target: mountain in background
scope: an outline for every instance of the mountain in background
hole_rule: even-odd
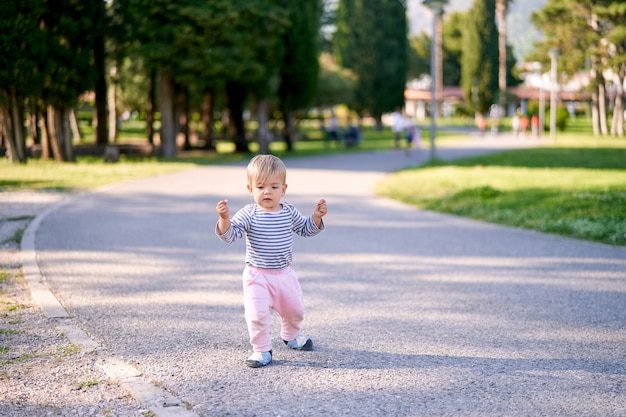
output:
[[[507,18],[508,43],[513,46],[517,60],[522,61],[527,53],[531,51],[535,42],[541,39],[541,34],[532,24],[530,20],[530,16],[532,12],[539,11],[548,0],[513,0],[509,7]],[[422,0],[411,0],[407,1],[408,15],[411,33],[416,33],[425,32],[430,35],[432,25],[431,20],[432,13],[422,5]],[[445,10],[446,13],[457,11],[467,11],[472,6],[473,0],[451,0]]]

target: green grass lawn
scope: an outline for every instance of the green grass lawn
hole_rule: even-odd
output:
[[[178,158],[166,160],[156,157],[121,156],[119,164],[104,163],[100,157],[79,156],[75,163],[60,164],[55,161],[48,161],[32,158],[25,165],[13,164],[6,159],[0,159],[0,191],[7,191],[24,189],[37,190],[50,189],[68,191],[91,189],[111,183],[192,168],[192,166],[226,163],[250,158],[250,155],[234,153],[234,144],[230,142],[218,142],[217,152],[198,151],[180,152]],[[378,149],[388,149],[393,146],[393,135],[389,128],[378,132],[370,126],[363,129],[364,141],[358,149],[354,148],[345,149],[334,143],[325,143],[321,132],[315,127],[308,127],[301,130],[302,139],[295,143],[293,152],[287,152],[284,141],[275,141],[270,144],[271,152],[281,157],[296,157],[351,152],[359,152]],[[120,135],[119,143],[146,143],[144,129],[138,121],[124,122]],[[88,126],[80,126],[83,137],[82,143],[94,143],[93,129]],[[248,145],[252,154],[258,151],[258,144],[252,142]]]
[[[411,169],[388,175],[376,188],[380,194],[421,208],[549,233],[618,245],[626,245],[626,139],[594,139],[585,121],[577,120],[570,125],[573,134],[559,133],[556,143],[533,149],[518,150],[448,162],[436,161],[424,167]],[[0,191],[31,189],[54,189],[68,191],[91,189],[111,183],[192,168],[198,165],[216,164],[248,159],[249,155],[234,154],[232,143],[220,143],[217,152],[187,152],[174,159],[164,160],[154,157],[122,157],[119,163],[108,164],[96,157],[80,157],[76,163],[66,164],[30,159],[26,165],[11,164],[6,159],[0,160]],[[370,127],[363,129],[364,140],[359,149],[343,149],[333,144],[325,144],[319,131],[313,127],[301,131],[308,138],[298,141],[293,152],[287,153],[283,142],[274,142],[269,149],[283,158],[392,148],[393,136],[390,130],[377,131]],[[441,131],[437,135],[437,146],[443,146],[468,139],[463,134]],[[122,133],[126,141],[140,141],[141,130],[135,123]],[[428,146],[428,128],[422,130],[423,146]],[[250,144],[251,152],[257,151],[256,144]]]
[[[406,170],[389,175],[376,186],[379,194],[426,209],[554,234],[618,245],[626,245],[626,139],[601,139],[584,136],[559,135],[557,142],[540,148],[517,150],[443,163],[439,161],[424,167]]]

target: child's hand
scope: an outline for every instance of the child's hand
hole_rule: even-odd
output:
[[[230,217],[229,213],[228,200],[222,200],[218,202],[216,206],[216,210],[218,214],[221,219],[229,219]]]
[[[327,205],[325,200],[321,199],[318,203],[314,211],[313,215],[314,219],[321,219],[326,213],[327,215]]]

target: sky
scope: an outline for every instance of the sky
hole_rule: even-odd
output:
[[[423,31],[430,34],[431,28],[431,20],[432,14],[429,9],[422,5],[423,0],[407,0],[407,12],[409,19],[411,33],[419,33]],[[471,0],[450,0],[447,6],[445,7],[444,12],[455,11],[463,11],[468,10],[472,2]]]
[[[535,0],[531,1],[515,0],[509,5],[509,19],[507,19],[509,32],[515,33],[515,36],[508,36],[508,42],[513,46],[517,59],[522,59],[526,54],[532,50],[534,42],[541,38],[540,32],[533,27],[531,23],[525,24],[523,18],[521,19],[522,14],[529,19],[530,12],[539,10],[547,0]],[[423,31],[430,36],[432,29],[432,14],[429,9],[423,6],[423,0],[407,0],[407,12],[411,34],[418,34]],[[471,7],[474,0],[449,0],[449,4],[445,6],[444,13],[449,13],[455,11],[467,11]],[[516,19],[511,20],[511,13],[517,13]]]

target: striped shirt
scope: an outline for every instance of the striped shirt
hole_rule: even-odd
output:
[[[320,228],[317,227],[311,216],[307,217],[302,215],[291,203],[281,202],[282,207],[279,212],[266,212],[253,203],[247,205],[238,211],[231,219],[231,227],[223,234],[217,236],[226,243],[232,243],[246,235],[246,250],[245,263],[254,267],[277,270],[286,268],[292,264],[293,233],[306,237],[311,237],[320,233],[324,228],[323,221]]]

